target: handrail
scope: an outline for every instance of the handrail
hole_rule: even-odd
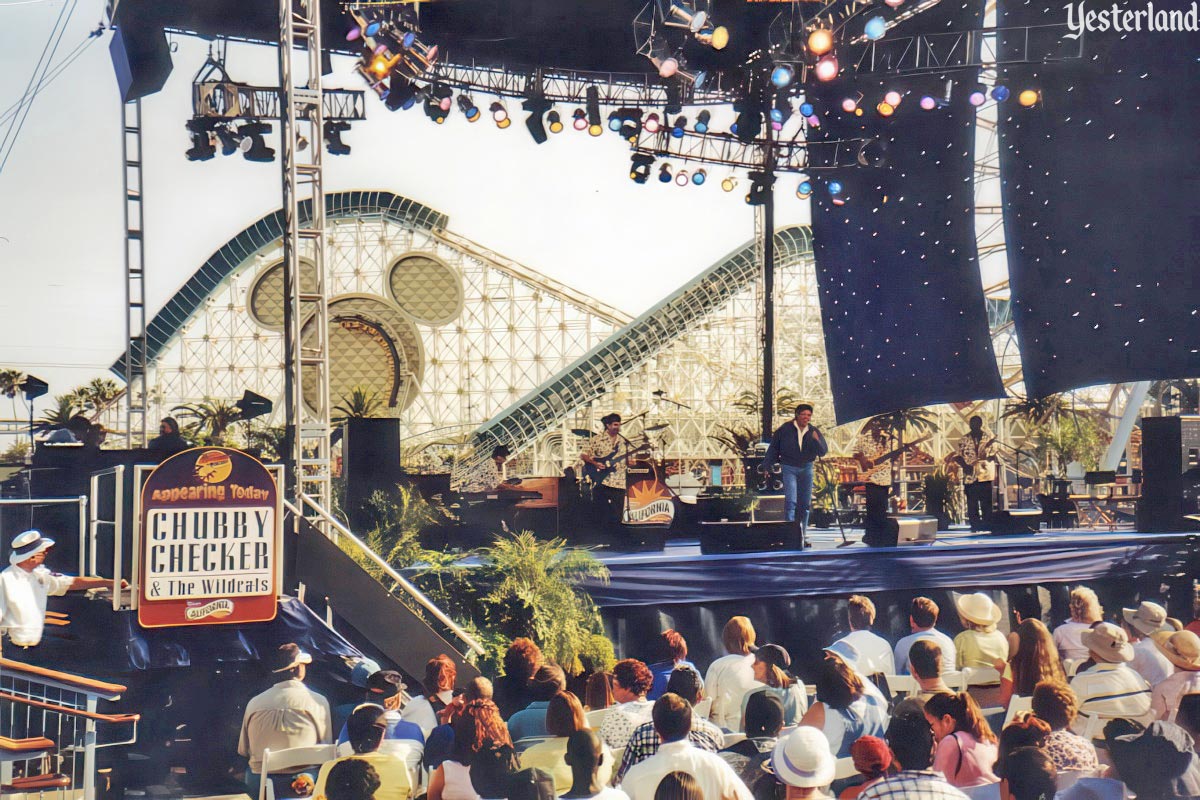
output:
[[[59,713],[107,723],[114,723],[139,722],[141,714],[102,714],[68,707],[0,692],[0,699],[10,701]]]
[[[77,504],[79,508],[78,516],[79,530],[78,534],[79,542],[79,575],[86,574],[84,559],[86,540],[88,498],[87,494],[74,497],[52,498],[6,498],[0,499],[0,505],[50,505]]]
[[[68,673],[15,661],[0,657],[0,671],[11,671],[53,680],[77,690],[94,693],[108,700],[118,699],[127,690],[127,686],[104,682]]]
[[[56,746],[52,739],[44,737],[39,737],[16,739],[0,735],[0,751],[13,753],[26,752],[35,752],[47,750],[54,750]]]
[[[485,651],[483,647],[430,600],[415,586],[401,575],[345,526],[306,494],[300,494],[302,501],[336,529],[341,536],[345,536],[425,609],[457,636],[476,654],[484,655]],[[302,517],[304,513],[289,501],[285,500],[284,504],[292,513]]]

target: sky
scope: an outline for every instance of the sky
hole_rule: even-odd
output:
[[[368,91],[367,117],[343,137],[353,154],[325,159],[326,190],[387,189],[449,214],[449,229],[630,314],[638,314],[753,236],[753,210],[743,201],[746,180],[731,194],[719,188],[728,171],[711,169],[704,187],[630,181],[628,145],[611,133],[595,139],[570,128],[538,147],[526,133],[518,103],[509,103],[515,124],[499,131],[487,117],[471,125],[455,109],[443,126],[434,125],[419,110],[391,113]],[[108,49],[112,33],[106,30],[54,81],[37,94],[0,177],[0,367],[20,368],[49,381],[53,396],[103,374],[125,347],[120,101]],[[206,57],[208,43],[194,37],[172,36],[174,70],[163,91],[143,99],[143,123],[148,311],[150,317],[211,254],[249,223],[280,207],[280,163],[251,163],[236,155],[189,163],[183,155],[190,143],[183,125],[191,116],[191,81]],[[103,0],[0,0],[0,114],[21,97],[65,2],[76,8],[64,30],[55,63],[85,41],[103,17]],[[275,48],[232,43],[226,65],[232,79],[264,86],[278,84]],[[796,176],[782,176],[777,184],[776,221],[779,226],[809,222],[808,203],[795,197]],[[339,59],[325,87],[365,88],[347,59]],[[714,110],[714,129],[726,127],[734,114],[727,108]],[[492,98],[475,97],[484,110]],[[569,123],[571,108],[558,109]]]

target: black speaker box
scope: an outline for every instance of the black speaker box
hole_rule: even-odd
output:
[[[1002,510],[994,512],[989,526],[991,534],[1006,535],[1038,533],[1044,517],[1041,508],[1013,508],[1006,511]]]
[[[366,502],[372,493],[378,490],[392,494],[396,493],[396,485],[404,478],[400,463],[400,432],[398,419],[351,419],[347,421],[343,450],[343,474],[346,486],[346,507],[352,531],[358,534],[370,527],[372,519],[366,508]]]
[[[161,90],[172,70],[170,48],[163,30],[152,25],[122,25],[116,29],[109,48],[122,100],[126,102],[152,94]]]
[[[794,522],[779,521],[767,522],[701,522],[700,541],[702,554],[762,552],[800,549],[801,540],[799,525]]]
[[[889,513],[886,528],[866,529],[862,542],[872,547],[891,547],[933,543],[937,537],[937,517],[916,513]]]
[[[1185,485],[1184,473],[1191,465],[1190,460],[1200,447],[1200,419],[1193,417],[1148,417],[1142,419],[1142,474],[1141,497],[1137,505],[1137,527],[1140,532],[1186,530],[1190,528],[1183,521],[1184,512],[1183,501]]]

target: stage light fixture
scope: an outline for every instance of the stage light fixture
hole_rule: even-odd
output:
[[[895,110],[895,107],[885,101],[881,101],[876,107],[877,112],[880,116],[887,117],[892,116]]]
[[[749,175],[751,182],[750,190],[746,197],[746,202],[750,205],[754,206],[763,205],[766,201],[773,188],[775,177],[759,171],[751,171]]]
[[[324,136],[327,152],[331,155],[348,155],[351,151],[351,147],[343,142],[341,138],[342,133],[347,132],[351,127],[349,122],[343,121],[333,121],[325,124],[324,129]]]
[[[896,109],[901,104],[903,97],[898,91],[890,90],[884,95],[884,101]]]
[[[722,180],[721,187],[723,191],[728,193],[733,191],[738,184],[737,178],[730,176]]]
[[[548,111],[552,108],[552,104],[541,94],[535,94],[522,101],[522,109],[530,113],[525,122],[527,129],[536,144],[544,144],[547,140],[547,135],[544,118]]]
[[[663,163],[659,169],[659,181],[662,183],[670,183],[672,180],[672,171],[670,163]]]
[[[588,129],[588,125],[586,117],[586,112],[581,108],[576,108],[572,115],[573,122],[572,123],[574,130],[581,131]]]
[[[935,109],[937,104],[935,98],[925,94],[920,101],[920,107],[924,110],[929,111]]]
[[[771,83],[778,88],[784,88],[791,84],[794,77],[794,70],[790,65],[784,64],[779,64],[774,67],[771,74]]]
[[[447,114],[441,107],[441,102],[439,98],[427,92],[423,105],[423,109],[426,116],[433,122],[437,124],[443,124],[447,118]]]
[[[216,134],[222,148],[222,154],[227,156],[236,153],[240,148],[240,139],[229,126],[224,125],[216,128]]]
[[[355,41],[359,39],[362,35],[361,30],[358,26],[354,26],[346,33],[345,37],[346,41]]]
[[[214,158],[216,150],[212,132],[206,127],[204,121],[196,119],[186,121],[185,125],[191,137],[192,145],[184,154],[188,161],[202,161]]]
[[[858,108],[858,99],[854,98],[845,98],[842,102],[842,109],[847,113],[852,113]]]
[[[615,110],[611,112],[610,111],[607,122],[607,126],[610,131],[619,132],[621,128],[623,120],[620,114]]]
[[[631,166],[630,177],[635,183],[642,184],[646,183],[649,177],[651,167],[654,161],[654,157],[648,154],[640,153],[634,153],[631,157]]]
[[[998,102],[1002,102],[1008,99],[1010,95],[1010,91],[1005,85],[997,85],[992,89],[991,94],[992,98]]]
[[[399,43],[403,49],[407,50],[411,48],[416,41],[416,33],[412,31],[406,31],[404,34]]]
[[[832,31],[826,28],[818,28],[810,33],[807,43],[809,52],[814,55],[821,56],[829,52],[833,46],[833,36]]]
[[[684,116],[678,116],[675,120],[672,127],[671,134],[672,138],[683,138],[687,124],[687,118]]]
[[[666,98],[664,106],[664,112],[667,116],[680,113],[682,110],[682,92],[679,80],[677,80],[668,82],[665,88],[666,94]]]
[[[272,126],[266,123],[258,122],[250,122],[239,127],[237,132],[240,139],[239,148],[246,160],[258,162],[268,162],[274,160],[275,150],[267,146],[263,137],[272,131]]]
[[[675,176],[675,184],[682,187],[690,185],[690,176],[687,170],[679,170]]]
[[[661,128],[660,116],[656,113],[650,113],[643,119],[643,127],[646,132],[653,134],[659,132]]]
[[[392,73],[388,90],[384,98],[384,104],[389,110],[408,109],[414,105],[416,100],[417,88],[411,81],[400,73]]]
[[[986,95],[984,91],[979,89],[974,89],[968,97],[968,102],[973,106],[977,107],[982,105],[986,100]]]
[[[697,186],[705,184],[706,179],[706,171],[703,169],[697,169],[692,175],[692,183]]]
[[[559,113],[557,110],[552,110],[548,112],[546,119],[548,128],[551,133],[556,134],[562,132],[564,128],[564,126]]]
[[[664,19],[664,24],[668,26],[684,28],[693,33],[697,33],[707,26],[708,16],[707,12],[696,9],[695,5],[677,1],[672,3]]]
[[[1018,99],[1020,105],[1027,108],[1036,105],[1040,99],[1040,92],[1030,89],[1026,89],[1019,94]]]
[[[728,29],[723,26],[706,26],[695,34],[695,39],[700,43],[719,51],[725,49],[729,43],[730,35]]]
[[[711,118],[711,113],[707,110],[702,110],[697,116],[696,122],[694,126],[694,132],[702,134],[707,134]]]
[[[588,86],[585,92],[585,103],[589,134],[593,136],[598,136],[602,134],[602,121],[599,103],[599,91],[597,86]]]
[[[481,112],[469,95],[464,94],[460,94],[457,99],[458,106],[461,112],[468,122],[473,123],[477,121],[481,116]]]
[[[815,66],[814,72],[818,80],[824,82],[830,81],[837,77],[839,69],[838,62],[836,56],[830,54],[822,57]]]
[[[886,33],[887,29],[886,22],[882,16],[876,16],[869,19],[864,26],[864,35],[871,41],[876,41],[882,38]]]
[[[799,199],[807,199],[812,196],[813,190],[812,183],[808,180],[804,180],[799,183],[797,187],[796,194]]]
[[[497,100],[490,105],[489,110],[493,120],[497,126],[502,129],[507,128],[511,123],[506,107],[501,101]]]

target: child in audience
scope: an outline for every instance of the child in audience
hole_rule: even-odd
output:
[[[926,701],[924,713],[933,730],[937,746],[934,759],[934,769],[943,773],[947,782],[956,787],[974,787],[997,782],[998,778],[992,771],[997,758],[997,739],[983,717],[977,704],[967,692],[956,694],[936,694]]]

